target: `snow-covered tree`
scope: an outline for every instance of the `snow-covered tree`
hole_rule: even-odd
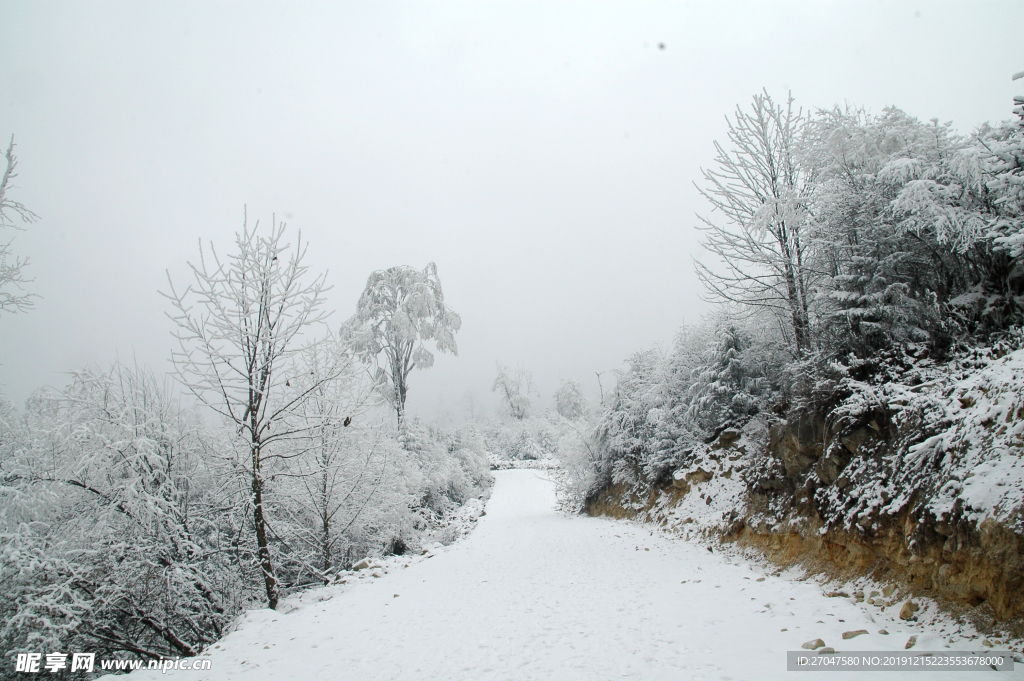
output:
[[[532,374],[521,367],[517,368],[514,373],[510,373],[508,368],[496,361],[497,375],[492,385],[492,391],[498,393],[510,417],[516,420],[524,420],[528,415],[531,404],[530,396],[533,392],[533,381]]]
[[[25,277],[24,270],[29,263],[28,259],[14,256],[11,248],[13,241],[0,242],[0,312],[11,312],[24,311],[32,307],[33,294],[24,292],[23,285],[29,282]],[[21,229],[21,225],[13,218],[18,217],[21,223],[31,223],[39,217],[10,196],[9,192],[13,187],[12,182],[16,176],[17,159],[14,153],[14,140],[13,135],[6,151],[6,168],[0,181],[0,231],[6,228]]]
[[[737,426],[759,411],[762,405],[762,398],[770,392],[770,382],[766,374],[766,367],[758,365],[754,348],[756,341],[753,333],[739,325],[736,320],[722,319],[713,332],[714,343],[704,346],[700,363],[690,370],[690,384],[686,394],[686,419],[710,436],[726,426]]]
[[[405,265],[372,272],[357,305],[357,313],[345,324],[344,335],[349,335],[354,348],[366,362],[376,364],[378,378],[396,412],[399,423],[404,418],[409,376],[413,369],[425,369],[433,366],[434,356],[425,346],[426,341],[434,341],[437,351],[458,354],[454,335],[461,327],[461,317],[445,304],[444,295],[435,264],[430,262],[421,272]]]
[[[580,383],[572,379],[563,379],[554,395],[555,403],[555,408],[558,414],[567,419],[574,420],[581,418],[587,411],[587,401]]]
[[[802,354],[811,347],[811,299],[814,294],[815,270],[810,255],[810,234],[814,221],[806,203],[807,175],[797,161],[796,153],[805,119],[790,96],[785,106],[777,104],[766,92],[755,96],[750,111],[737,107],[733,120],[727,118],[729,149],[716,142],[715,168],[702,170],[705,186],[697,189],[712,207],[712,216],[703,217],[704,247],[720,261],[720,267],[696,261],[697,272],[711,300],[770,310],[786,323],[796,355]]]
[[[272,224],[266,235],[259,234],[258,223],[251,230],[245,221],[241,232],[236,234],[235,252],[223,261],[211,244],[208,253],[201,247],[199,264],[189,264],[195,281],[180,293],[171,285],[172,319],[176,324],[180,348],[173,356],[179,379],[197,397],[232,425],[247,462],[253,524],[259,563],[270,608],[276,608],[280,590],[271,553],[264,499],[264,468],[270,461],[289,455],[292,442],[305,431],[290,425],[287,418],[314,395],[319,386],[334,379],[330,372],[304,384],[301,391],[290,390],[290,379],[296,378],[297,356],[302,350],[302,336],[325,318],[322,308],[325,274],[304,283],[308,268],[303,262],[306,251],[300,237],[294,250],[284,241],[285,223]]]
[[[924,240],[907,238],[893,207],[911,174],[934,168],[955,149],[955,141],[946,126],[924,125],[896,108],[887,108],[880,117],[871,116],[859,108],[835,108],[818,112],[807,125],[801,156],[805,165],[814,167],[817,181],[811,193],[818,224],[815,246],[819,249],[822,274],[821,294],[816,301],[821,319],[821,333],[826,347],[837,350],[869,351],[896,341],[927,339],[922,308],[928,305],[927,292],[936,290],[929,277],[952,283],[958,269],[955,253]]]
[[[987,237],[991,239],[995,249],[1007,256],[1009,260],[997,257],[992,258],[995,268],[992,287],[1008,309],[1008,323],[1019,323],[1024,307],[1021,283],[1024,276],[1019,260],[1024,253],[1024,95],[1014,96],[1014,114],[1017,118],[995,127],[984,126],[976,134],[972,145],[977,163],[977,170],[983,183],[983,191],[979,191],[988,229]],[[1014,80],[1024,78],[1024,71],[1013,75]],[[963,163],[970,170],[974,164]]]
[[[462,410],[469,421],[474,422],[483,415],[483,407],[481,404],[479,393],[475,390],[466,390],[461,401]]]
[[[1003,152],[1012,136],[1012,126],[982,127],[971,140],[954,134],[948,125],[922,122],[891,106],[876,117],[851,107],[821,111],[808,123],[801,151],[802,162],[813,169],[816,180],[809,197],[817,219],[815,241],[821,273],[817,304],[825,347],[866,353],[895,342],[928,342],[934,349],[945,343],[949,318],[969,332],[1004,329],[1019,318],[1020,275],[1001,235],[1009,235],[1019,214],[997,175],[1006,162],[992,150]]]
[[[636,483],[639,479],[656,480],[678,463],[687,451],[691,451],[697,439],[684,422],[685,403],[684,399],[690,372],[680,367],[658,348],[636,352],[627,361],[627,368],[618,372],[615,388],[607,398],[606,408],[596,424],[595,433],[601,448],[600,474],[606,481]]]

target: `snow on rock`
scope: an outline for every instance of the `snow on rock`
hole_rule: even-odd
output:
[[[954,384],[945,394],[955,399],[949,400],[945,417],[953,424],[946,430],[911,448],[911,456],[925,457],[931,454],[943,453],[942,465],[949,468],[948,479],[930,504],[938,517],[950,512],[959,497],[972,513],[971,519],[980,521],[989,516],[1003,522],[1017,520],[1024,501],[1024,465],[1021,455],[1024,444],[1024,350],[1018,350],[994,361],[985,369]]]
[[[400,679],[404,680],[455,679],[787,679],[786,650],[799,650],[806,641],[839,650],[900,650],[909,636],[918,636],[917,649],[971,649],[971,640],[953,642],[917,622],[905,622],[848,598],[828,598],[819,585],[786,573],[765,574],[759,565],[741,556],[670,538],[632,521],[573,516],[557,512],[554,488],[546,472],[531,470],[500,471],[486,512],[471,535],[447,548],[435,544],[425,556],[395,556],[373,564],[383,573],[378,580],[350,573],[346,582],[287,598],[279,611],[251,610],[216,647],[206,652],[213,669],[207,672],[135,672],[133,678],[244,679]],[[933,673],[928,679],[956,679],[959,673]],[[871,673],[874,681],[900,678],[897,674]],[[843,632],[868,630],[846,641]]]
[[[697,536],[712,537],[728,532],[735,521],[747,514],[747,484],[741,472],[750,464],[753,453],[763,451],[768,429],[762,419],[753,419],[740,431],[724,430],[712,446],[695,448],[688,464],[674,472],[672,486],[676,493],[661,494],[652,509],[637,516],[643,520],[654,520],[663,526],[677,531],[685,538]]]
[[[850,394],[828,417],[832,435],[820,460],[796,482],[798,487],[808,483],[814,490],[815,507],[823,522],[822,533],[834,527],[861,532],[872,529],[880,518],[913,510],[919,518],[925,511],[941,521],[962,519],[978,525],[987,518],[1006,524],[1018,532],[1024,530],[1024,463],[1020,460],[1024,444],[1024,349],[1008,352],[995,346],[938,364],[929,359],[900,358],[912,364],[900,370],[896,379],[880,385],[845,378],[840,389]]]

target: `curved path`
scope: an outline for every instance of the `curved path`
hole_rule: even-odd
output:
[[[313,599],[290,613],[254,610],[211,654],[212,672],[137,672],[140,678],[356,680],[599,679],[794,679],[794,672],[787,672],[785,652],[819,636],[837,649],[900,650],[913,630],[890,621],[874,621],[867,609],[840,598],[825,598],[817,584],[764,575],[755,564],[709,552],[705,547],[659,536],[641,525],[601,518],[571,517],[555,511],[553,485],[537,470],[500,471],[486,514],[468,538],[406,568],[393,563],[379,579],[366,577],[354,586],[322,590],[325,601]],[[897,674],[846,672],[842,678],[898,679]],[[841,632],[864,628],[871,633],[844,643]],[[798,679],[837,678],[830,673],[799,673]],[[933,636],[918,648],[938,649],[943,641]],[[963,678],[963,674],[925,674],[922,678]],[[875,633],[884,625],[893,633],[887,636]]]

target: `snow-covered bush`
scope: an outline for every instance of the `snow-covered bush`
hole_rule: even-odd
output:
[[[221,478],[210,470],[209,452],[219,444],[197,415],[177,405],[149,372],[117,366],[107,372],[78,372],[64,392],[43,391],[32,397],[23,416],[13,420],[8,409],[0,439],[0,579],[5,624],[0,637],[5,652],[50,646],[54,649],[83,648],[111,656],[127,652],[146,657],[193,655],[216,639],[249,598],[235,565],[238,548],[227,516],[222,512]]]
[[[451,431],[424,425],[418,418],[405,420],[397,433],[387,426],[340,421],[333,446],[327,451],[320,445],[301,451],[268,484],[269,511],[280,540],[274,545],[281,567],[282,582],[287,589],[327,582],[365,557],[406,553],[437,539],[464,503],[488,495],[492,480],[482,439],[471,426]]]
[[[688,371],[681,371],[658,348],[635,353],[628,362],[628,369],[620,372],[613,392],[606,400],[606,407],[597,424],[597,437],[605,453],[602,475],[612,482],[634,484],[640,480],[655,481],[677,464],[690,447],[695,435],[683,423],[686,409],[685,392],[689,384]]]
[[[732,320],[725,318],[715,321],[714,329],[699,334],[701,346],[705,349],[697,354],[699,364],[691,369],[690,382],[686,396],[686,419],[693,425],[709,436],[730,425],[740,425],[760,411],[771,401],[779,376],[779,368],[784,362],[781,343],[763,330],[765,326],[745,320]],[[676,353],[681,357],[694,352],[693,340],[684,333],[678,339]],[[680,345],[691,345],[685,351]]]
[[[634,485],[658,484],[670,479],[671,473],[693,458],[694,451],[728,427],[740,427],[754,415],[772,406],[778,397],[782,366],[785,360],[785,342],[772,336],[757,318],[736,317],[723,310],[719,315],[706,318],[701,324],[681,329],[671,353],[666,354],[657,348],[633,354],[626,370],[618,372],[617,384],[597,419],[595,432],[601,453],[598,476],[606,481]]]
[[[403,474],[409,497],[405,512],[409,522],[404,533],[383,544],[375,553],[400,553],[412,549],[419,549],[424,543],[439,540],[446,544],[449,539],[446,530],[463,505],[474,499],[486,499],[493,481],[482,440],[472,426],[451,430],[427,426],[418,417],[404,423],[397,438],[400,454],[403,458]]]
[[[487,452],[483,435],[479,432],[474,424],[470,423],[455,429],[445,430],[439,430],[436,437],[442,442],[449,454],[455,458],[462,470],[469,484],[470,492],[465,497],[471,496],[479,490],[489,488],[493,483],[493,477],[489,469]]]
[[[558,463],[560,474],[557,478],[557,487],[560,504],[564,509],[575,512],[581,510],[590,494],[600,487],[604,480],[602,473],[605,463],[602,455],[603,451],[595,437],[593,421],[562,419],[558,444]]]
[[[537,460],[557,457],[558,436],[547,415],[522,418],[502,421],[487,427],[484,433],[484,440],[487,450],[500,460],[514,461],[525,460]]]
[[[410,454],[420,473],[419,483],[413,491],[418,495],[417,507],[441,515],[449,512],[456,506],[481,493],[491,482],[486,456],[480,440],[473,430],[467,429],[461,432],[449,433],[426,426],[416,417],[409,422],[404,423],[399,438],[403,450]]]

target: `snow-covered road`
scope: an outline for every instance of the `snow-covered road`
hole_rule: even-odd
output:
[[[731,679],[836,678],[830,674],[786,672],[786,653],[817,637],[839,650],[902,650],[909,635],[921,632],[898,623],[874,621],[866,608],[841,598],[827,598],[813,581],[799,582],[763,573],[758,565],[710,552],[703,546],[663,537],[638,524],[601,518],[570,517],[556,511],[553,487],[539,470],[497,471],[497,482],[485,515],[468,538],[408,567],[391,562],[387,574],[335,590],[331,599],[307,604],[291,612],[255,611],[211,653],[212,672],[168,672],[168,676],[192,679],[402,679],[553,679]],[[847,672],[842,678],[899,679],[898,674]],[[926,634],[916,647],[935,650],[944,642]],[[924,673],[915,676],[928,679],[963,678],[963,673]],[[871,633],[843,642],[842,632],[866,628]],[[135,678],[161,678],[159,672],[136,672]],[[877,634],[884,625],[891,634]]]

